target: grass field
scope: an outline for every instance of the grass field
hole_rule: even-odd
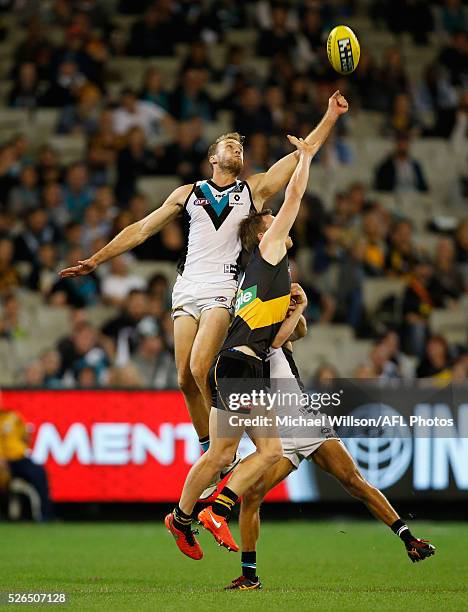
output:
[[[160,524],[68,523],[41,526],[0,524],[0,591],[65,591],[70,595],[66,609],[87,610],[163,610],[168,612],[225,610],[235,612],[249,608],[254,612],[326,610],[361,611],[468,611],[468,524],[452,523],[414,523],[415,534],[432,540],[438,549],[435,557],[413,565],[406,556],[402,543],[384,527],[374,522],[337,522],[270,522],[263,525],[258,559],[260,576],[265,590],[253,592],[223,592],[220,588],[239,575],[240,556],[217,547],[206,532],[199,535],[206,557],[197,563],[180,555],[172,539]],[[21,606],[0,606],[4,610],[18,610]],[[28,604],[27,610],[40,608]]]

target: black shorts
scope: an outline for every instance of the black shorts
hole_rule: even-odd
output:
[[[212,399],[212,406],[224,410],[232,410],[231,401],[233,394],[249,393],[256,389],[260,389],[265,387],[264,375],[264,362],[260,359],[233,349],[224,349],[217,356],[209,372],[209,381]],[[247,408],[238,407],[233,409],[238,413],[248,414],[251,410]]]

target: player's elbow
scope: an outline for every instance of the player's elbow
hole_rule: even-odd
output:
[[[284,342],[284,341],[281,336],[277,336],[273,341],[271,346],[272,346],[273,349],[277,349],[281,347]]]

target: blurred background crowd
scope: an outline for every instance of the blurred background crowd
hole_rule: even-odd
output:
[[[293,272],[307,290],[310,336],[296,347],[306,379],[340,376],[466,379],[468,372],[468,68],[467,7],[459,0],[299,1],[173,0],[4,0],[0,1],[0,377],[2,384],[52,388],[127,387],[177,388],[169,299],[177,261],[184,244],[183,228],[177,220],[140,247],[79,279],[59,279],[57,271],[94,253],[122,229],[160,204],[174,187],[210,176],[206,150],[217,135],[235,129],[246,136],[244,176],[263,171],[291,150],[285,134],[307,135],[325,112],[329,96],[339,87],[352,107],[313,162],[309,189],[294,229]],[[345,78],[332,71],[326,56],[326,36],[337,22],[353,26],[363,48],[357,72]]]

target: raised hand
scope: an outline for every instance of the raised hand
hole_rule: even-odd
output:
[[[339,116],[347,112],[349,107],[348,103],[345,97],[341,94],[338,89],[329,99],[328,103],[328,107],[329,111],[337,116]]]
[[[306,142],[303,138],[298,138],[291,135],[286,135],[291,144],[296,147],[297,150],[306,154],[313,155],[315,154],[317,148],[315,144],[310,143]]]

